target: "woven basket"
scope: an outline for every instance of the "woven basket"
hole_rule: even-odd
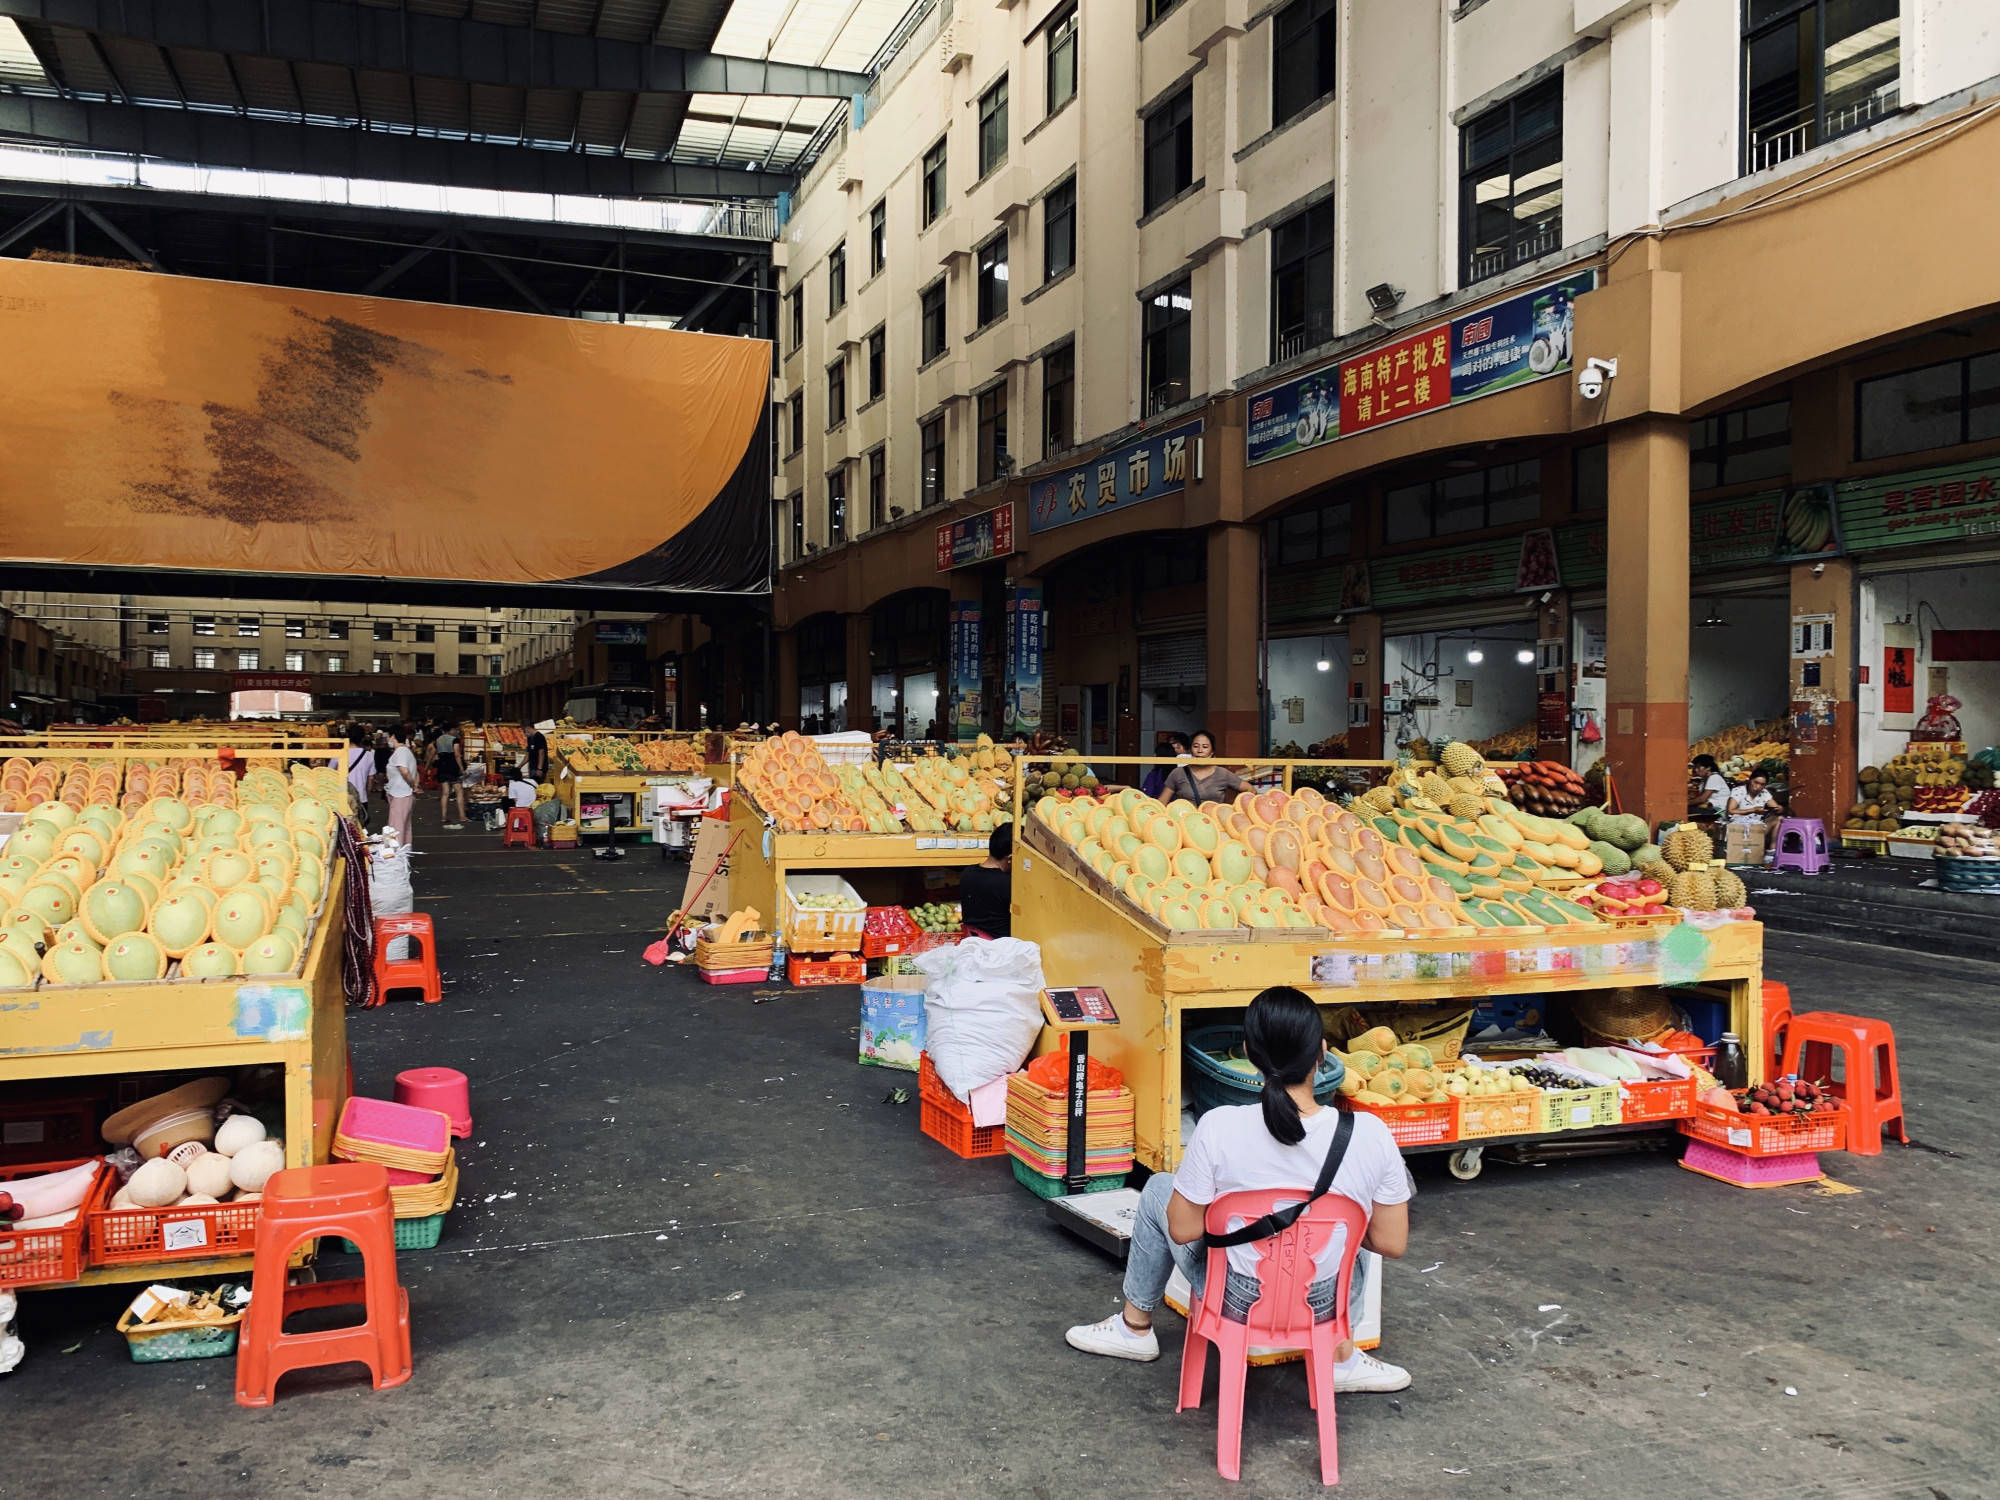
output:
[[[1585,1029],[1608,1039],[1648,1039],[1677,1025],[1673,1004],[1657,991],[1643,993],[1628,986],[1614,989],[1579,992],[1571,1001],[1572,1014]]]
[[[390,1193],[395,1217],[400,1220],[423,1219],[448,1212],[454,1203],[459,1177],[454,1148],[448,1154],[444,1171],[434,1182],[391,1186]]]

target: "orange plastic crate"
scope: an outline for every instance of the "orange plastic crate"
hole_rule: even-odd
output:
[[[0,1288],[74,1282],[82,1272],[86,1225],[92,1206],[116,1176],[108,1166],[102,1166],[79,1211],[68,1225],[27,1232],[0,1231]],[[0,1183],[78,1167],[90,1157],[40,1164],[12,1166],[0,1170]]]
[[[903,907],[871,907],[866,914],[861,949],[863,958],[880,958],[909,952],[911,943],[920,935],[920,930]]]
[[[1622,1123],[1662,1122],[1688,1118],[1693,1114],[1695,1101],[1695,1080],[1691,1077],[1684,1080],[1667,1080],[1625,1084],[1622,1111]]]
[[[254,1251],[260,1201],[145,1209],[110,1210],[107,1206],[115,1191],[115,1174],[107,1174],[88,1203],[88,1265],[99,1266],[207,1258],[222,1255],[247,1255]]]
[[[978,1127],[973,1124],[970,1111],[943,1085],[925,1053],[920,1055],[919,1079],[920,1125],[922,1132],[962,1158],[976,1159],[1007,1154],[1005,1126]]]
[[[1388,1107],[1352,1106],[1357,1113],[1368,1113],[1383,1121],[1398,1146],[1432,1145],[1457,1139],[1459,1101],[1441,1104],[1425,1103]]]
[[[820,962],[797,955],[788,957],[787,969],[789,981],[795,987],[842,985],[858,985],[866,979],[866,960],[844,954]]]
[[[1741,1155],[1753,1157],[1767,1157],[1845,1148],[1847,1134],[1847,1112],[1845,1107],[1824,1107],[1805,1115],[1752,1116],[1695,1101],[1692,1116],[1676,1123],[1681,1133]]]

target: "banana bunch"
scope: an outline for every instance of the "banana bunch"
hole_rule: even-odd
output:
[[[1786,497],[1780,519],[1780,528],[1784,540],[1791,549],[1800,553],[1819,552],[1827,548],[1834,536],[1834,519],[1828,497],[1821,489],[1801,487]]]

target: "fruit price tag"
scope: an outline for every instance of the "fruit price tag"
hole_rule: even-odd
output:
[[[1570,1121],[1572,1125],[1585,1125],[1590,1122],[1592,1110],[1590,1105],[1571,1105],[1569,1112]]]
[[[940,841],[933,837],[919,837],[915,842],[915,847],[920,852],[938,849]]]
[[[205,1247],[209,1243],[207,1222],[201,1219],[169,1222],[162,1225],[162,1248],[170,1252],[183,1251]]]
[[[1340,952],[1314,954],[1310,961],[1310,978],[1314,984],[1331,986],[1350,987],[1356,984],[1353,954]]]
[[[1733,1127],[1725,1127],[1729,1146],[1748,1148],[1752,1145],[1753,1135],[1752,1130]]]

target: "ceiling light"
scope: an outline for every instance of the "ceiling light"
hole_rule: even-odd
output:
[[[1531,664],[1535,659],[1535,654],[1533,650],[1525,647],[1518,650],[1515,655],[1516,662],[1523,664]]]
[[[1323,657],[1316,661],[1316,670],[1320,672],[1326,672],[1330,670],[1331,665],[1330,660]]]
[[[1697,623],[1696,628],[1708,629],[1717,628],[1728,628],[1730,622],[1721,617],[1714,604],[1711,603],[1706,617]]]
[[[1466,652],[1466,661],[1472,664],[1478,664],[1484,661],[1484,653],[1476,644]]]

